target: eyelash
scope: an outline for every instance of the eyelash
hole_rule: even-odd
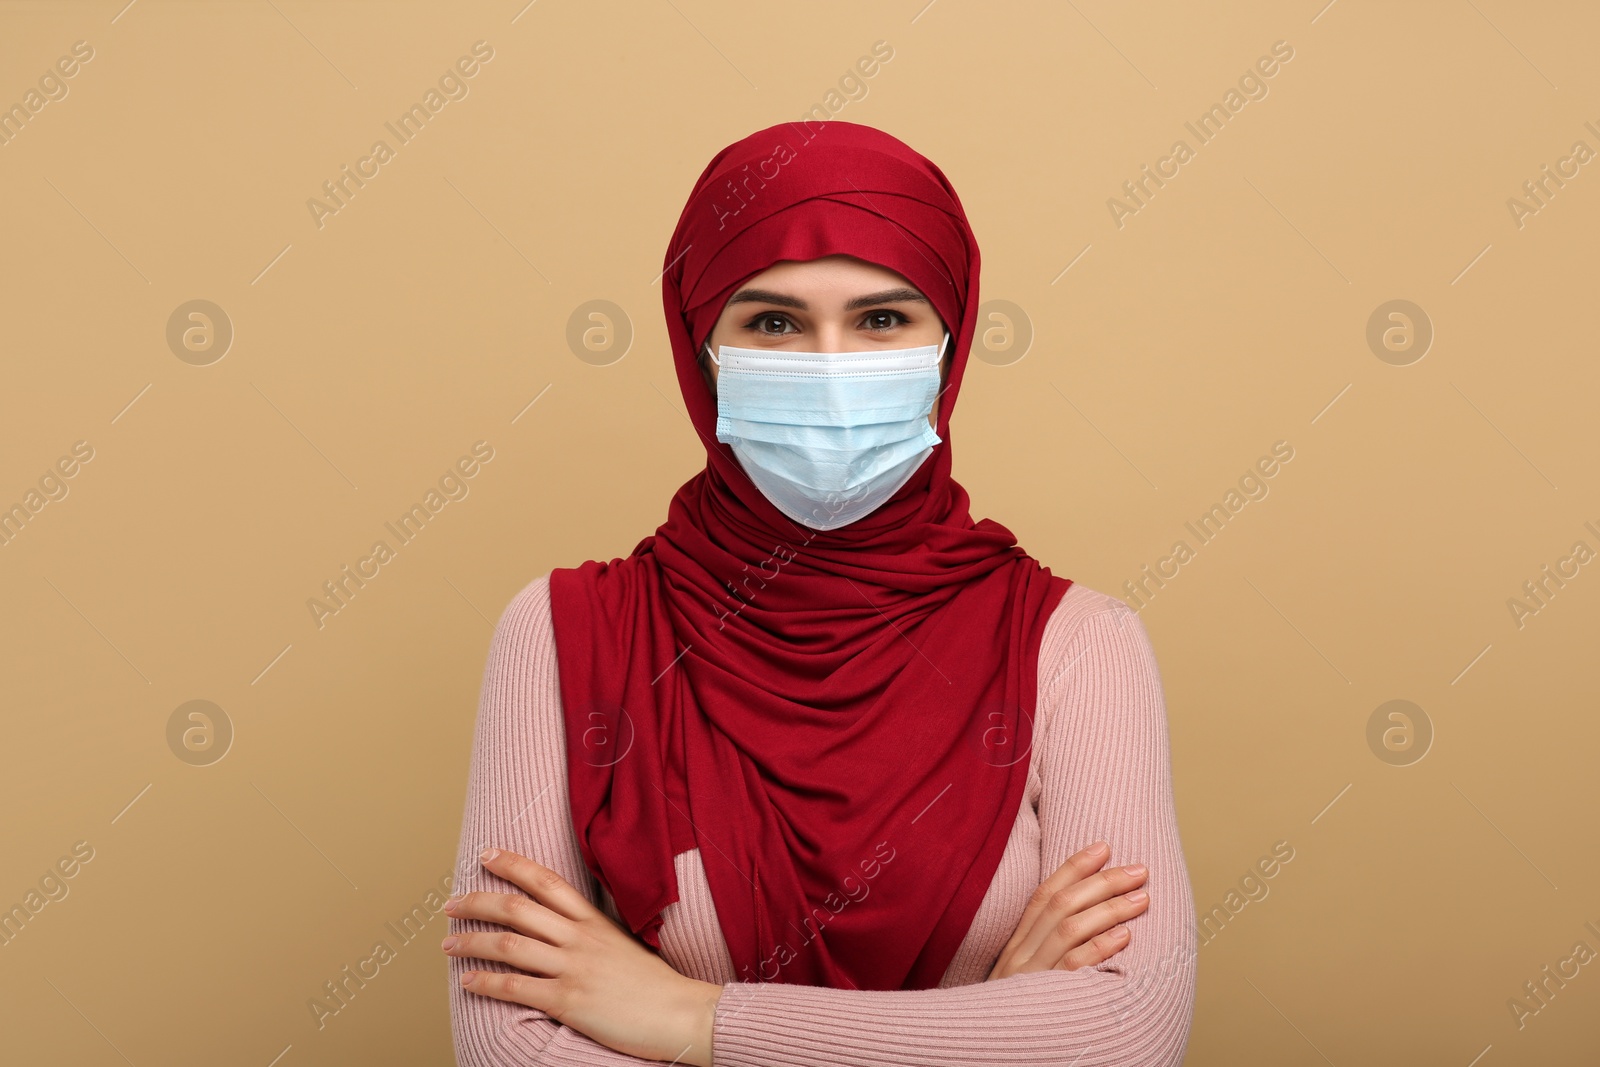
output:
[[[755,316],[744,325],[743,329],[767,336],[782,336],[790,331],[775,334],[756,327],[770,319],[781,319],[791,326],[796,324],[784,313],[764,312]],[[893,309],[876,309],[866,313],[863,321],[874,316],[883,315],[893,316],[898,320],[885,327],[874,329],[873,332],[880,332],[902,325],[908,324],[911,320],[906,314]]]

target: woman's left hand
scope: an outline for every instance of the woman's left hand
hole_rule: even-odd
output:
[[[523,973],[472,970],[463,975],[463,988],[474,993],[529,1006],[615,1050],[641,1058],[710,1067],[714,1009],[723,987],[683,976],[607,916],[554,871],[518,854],[489,848],[481,858],[486,869],[526,890],[528,895],[474,892],[445,903],[451,918],[481,920],[505,926],[510,930],[459,933],[446,938],[441,946],[448,955],[501,961]]]

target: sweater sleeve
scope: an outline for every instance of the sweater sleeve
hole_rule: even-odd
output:
[[[1164,1067],[1182,1063],[1195,997],[1197,936],[1192,896],[1176,823],[1163,692],[1152,648],[1141,620],[1120,601],[1106,596],[1064,633],[1048,637],[1040,659],[1058,667],[1041,681],[1039,703],[1049,712],[1041,748],[1041,872],[1051,873],[1073,853],[1100,838],[1112,846],[1107,867],[1141,861],[1148,867],[1149,906],[1127,923],[1132,936],[1125,949],[1094,967],[1022,973],[995,981],[936,989],[899,991],[846,990],[772,983],[727,983],[714,1013],[714,1067],[973,1067],[997,1064]]]
[[[599,907],[598,887],[584,865],[571,822],[570,803],[565,783],[565,744],[559,712],[559,688],[551,629],[547,575],[527,585],[505,609],[495,629],[482,682],[455,877],[455,893],[477,891],[524,893],[520,887],[486,871],[476,857],[489,845],[523,854],[553,869]],[[515,971],[510,965],[497,961],[450,956],[448,967],[453,1038],[459,1067],[521,1067],[525,1065],[634,1067],[653,1062],[618,1052],[550,1018],[544,1011],[467,991],[459,985],[464,971]],[[450,934],[503,928],[488,921],[449,919]]]

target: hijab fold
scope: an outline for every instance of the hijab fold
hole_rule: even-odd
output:
[[[929,988],[939,985],[994,877],[1024,796],[1036,699],[1038,648],[1045,623],[1071,582],[1052,575],[998,521],[971,519],[967,492],[951,478],[950,416],[968,359],[977,316],[979,251],[956,194],[939,168],[903,143],[872,127],[834,121],[773,125],[721,150],[700,175],[665,253],[662,295],[676,373],[690,419],[707,449],[707,466],[675,492],[663,523],[626,557],[553,570],[550,582],[573,820],[583,858],[631,930],[657,950],[663,909],[680,898],[674,856],[697,847],[738,979],[875,990]],[[795,524],[761,495],[715,432],[716,406],[695,357],[736,287],[776,262],[845,254],[897,271],[927,296],[950,330],[955,348],[935,424],[942,442],[888,502],[857,522],[826,532]]]

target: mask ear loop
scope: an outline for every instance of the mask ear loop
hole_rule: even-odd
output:
[[[712,352],[710,345],[707,343],[703,345],[702,350],[706,356],[710,358],[712,362],[716,364],[720,367],[720,358]]]

